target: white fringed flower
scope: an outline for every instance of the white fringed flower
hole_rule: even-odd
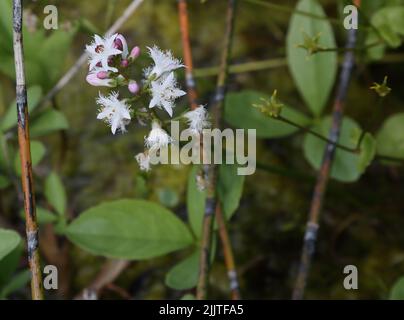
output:
[[[150,170],[150,158],[148,154],[144,153],[140,153],[136,155],[135,158],[138,163],[141,170],[146,172]]]
[[[114,135],[118,129],[119,129],[123,134],[126,130],[125,126],[129,123],[131,119],[130,112],[130,106],[126,104],[125,100],[118,100],[118,92],[113,92],[108,96],[103,96],[100,92],[97,102],[101,107],[97,119],[104,120],[107,124],[111,126],[111,130]]]
[[[167,146],[172,142],[172,138],[168,135],[166,131],[163,130],[158,122],[154,121],[152,124],[152,129],[149,134],[145,139],[145,146],[151,150],[157,150],[161,148],[163,148]]]
[[[109,59],[111,56],[120,55],[122,54],[122,51],[116,48],[115,41],[118,35],[115,34],[109,37],[103,38],[97,35],[94,35],[94,40],[91,44],[86,46],[86,50],[89,55],[89,67],[90,71],[94,69],[98,65],[102,70],[106,71],[110,71],[117,72],[119,69],[109,66]]]
[[[151,83],[152,98],[149,105],[149,108],[158,107],[163,107],[172,118],[174,103],[176,99],[186,94],[187,93],[177,88],[177,83],[173,72],[172,72],[166,76],[159,79]]]
[[[148,69],[146,69],[145,73],[148,77],[154,74],[156,78],[158,78],[165,73],[167,73],[182,67],[184,67],[180,60],[174,58],[170,50],[163,51],[156,46],[148,47],[150,57],[154,60],[154,66]]]
[[[189,129],[198,133],[201,133],[204,128],[206,128],[210,127],[210,123],[208,120],[208,114],[206,109],[202,105],[192,111],[187,112],[184,116],[187,120],[189,124]]]

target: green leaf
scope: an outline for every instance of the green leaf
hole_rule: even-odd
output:
[[[223,211],[227,219],[230,219],[235,212],[239,205],[243,190],[245,176],[237,174],[238,165],[223,164],[219,166],[218,183],[218,195],[221,202]]]
[[[16,102],[14,101],[9,107],[0,124],[0,128],[3,132],[4,131],[8,130],[16,126],[17,122],[17,115]],[[28,104],[28,108],[29,112],[32,112],[37,106],[42,96],[42,91],[41,87],[37,86],[32,86],[27,90]]]
[[[404,113],[397,113],[397,114],[390,116],[383,124],[377,135],[377,154],[380,155],[400,158],[404,158],[404,125],[403,127],[404,119]]]
[[[185,259],[176,265],[166,274],[165,281],[166,285],[173,289],[180,290],[186,290],[195,287],[198,281],[199,269],[199,253],[200,252],[196,251]]]
[[[392,300],[404,300],[404,277],[401,277],[396,281],[391,290],[389,299]]]
[[[20,238],[19,244],[9,253],[2,259],[0,261],[0,287],[4,286],[10,279],[10,278],[17,268],[19,264],[24,248],[23,242]]]
[[[31,148],[31,157],[32,167],[34,167],[40,163],[44,156],[46,152],[45,146],[40,142],[38,141],[31,141],[30,150]],[[15,162],[14,160],[16,173],[21,176],[21,162],[19,153],[18,152],[15,156]]]
[[[73,38],[77,30],[77,26],[70,31],[66,31],[61,29],[52,31],[51,35],[43,42],[39,48],[39,55],[45,72],[46,72],[51,85],[60,77],[63,71],[63,67],[66,61],[66,57],[69,51]],[[52,59],[48,59],[51,55]]]
[[[40,114],[40,115],[32,120],[32,125],[30,131],[32,137],[37,137],[45,135],[51,133],[55,131],[68,129],[69,125],[67,120],[63,113],[59,111],[53,109],[49,109]]]
[[[12,293],[19,290],[20,289],[27,285],[31,278],[31,275],[30,270],[27,269],[19,273],[13,277],[11,279],[6,286],[4,286],[0,292],[0,299],[4,299],[5,298]]]
[[[58,218],[55,214],[48,210],[44,208],[38,206],[37,205],[36,210],[37,221],[39,225],[43,225],[56,222],[58,219]],[[25,220],[25,213],[22,209],[20,212],[20,214],[21,218]]]
[[[48,201],[60,216],[63,216],[66,210],[66,192],[63,184],[59,176],[56,172],[52,172],[46,179],[45,184],[45,195]]]
[[[365,133],[363,140],[361,144],[358,162],[358,168],[360,172],[364,172],[369,165],[370,165],[374,158],[376,154],[376,141],[373,136],[369,133]]]
[[[193,243],[193,238],[186,225],[170,211],[153,202],[141,200],[119,200],[98,205],[85,211],[66,228],[66,235],[71,241],[83,249],[95,254],[114,258],[142,260],[160,256],[187,247]]]
[[[197,238],[200,238],[202,232],[203,216],[204,218],[206,195],[206,191],[204,190],[202,191],[198,189],[197,184],[197,173],[201,170],[201,166],[197,165],[194,165],[191,170],[188,177],[187,192],[187,203],[188,219],[191,227],[193,231]]]
[[[367,157],[362,155],[362,160],[360,158],[359,154],[354,153],[342,150],[337,148],[334,159],[331,171],[331,177],[342,182],[353,182],[359,179],[360,175],[363,173],[365,160],[369,158],[369,154]],[[318,138],[308,133],[304,137],[304,154],[309,163],[317,170],[320,168],[323,158],[326,143]],[[354,139],[354,134],[357,138],[357,133],[361,130],[358,124],[353,120],[347,117],[343,119],[339,142],[340,144],[351,148],[355,148],[357,144],[357,139]],[[328,116],[320,121],[313,129],[314,131],[328,138],[331,126],[332,118]],[[362,169],[360,164],[362,162]]]
[[[258,110],[251,105],[259,103],[261,98],[269,99],[268,95],[255,91],[245,90],[238,93],[229,93],[226,97],[224,116],[226,121],[234,127],[245,129],[256,129],[257,137],[266,138],[274,138],[287,136],[295,133],[298,129],[282,122],[268,117],[264,115]],[[303,126],[307,125],[311,121],[301,113],[289,107],[285,106],[282,111],[283,116]]]
[[[402,42],[402,36],[404,36],[404,6],[403,5],[399,6],[391,6],[383,8],[379,10],[372,16],[371,21],[374,27],[378,30],[380,35],[390,47],[395,48],[399,47]]]
[[[21,239],[18,233],[12,230],[0,229],[0,260],[1,260],[5,257],[17,247],[21,240]]]
[[[290,22],[287,40],[287,58],[289,67],[297,87],[304,100],[314,115],[320,115],[326,104],[336,78],[337,68],[337,54],[334,52],[319,53],[309,56],[305,50],[296,46],[304,42],[304,33],[311,37],[314,37],[320,34],[319,45],[325,48],[335,48],[336,44],[332,28],[330,24],[327,20],[320,20],[298,14],[294,14]],[[296,6],[296,10],[304,11],[319,16],[327,17],[317,0],[300,0]]]
[[[191,294],[186,294],[180,299],[183,300],[196,300],[196,299],[195,295]]]

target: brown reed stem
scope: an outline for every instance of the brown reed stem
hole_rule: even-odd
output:
[[[325,149],[322,164],[317,176],[317,180],[314,191],[310,209],[309,216],[305,233],[301,258],[294,290],[292,297],[295,301],[303,298],[312,258],[314,254],[319,226],[319,219],[333,161],[336,149],[336,143],[338,142],[343,116],[344,106],[351,76],[355,61],[354,51],[346,51],[344,61],[341,71],[333,110],[332,121],[332,126],[329,135],[329,139],[334,143],[328,143]],[[347,48],[355,48],[357,37],[357,30],[353,29],[348,31]],[[355,4],[359,5],[359,0]]]
[[[240,298],[238,290],[239,286],[234,266],[234,260],[232,250],[229,239],[226,223],[222,214],[220,205],[217,200],[216,189],[217,172],[216,167],[212,166],[204,166],[204,175],[207,182],[207,196],[202,235],[202,244],[200,264],[200,274],[197,289],[197,299],[206,299],[207,295],[207,288],[209,269],[210,248],[212,233],[212,228],[213,222],[212,215],[215,214],[220,229],[219,231],[224,249],[226,260],[226,266],[231,268],[228,272],[230,277],[232,294],[232,298]],[[225,95],[231,49],[233,37],[236,6],[237,0],[228,0],[225,37],[215,95],[212,109],[214,116],[213,125],[216,129],[221,127],[222,112]]]
[[[189,34],[189,25],[186,0],[179,0],[178,3],[183,48],[184,56],[184,60],[186,67],[186,80],[188,92],[188,96],[191,104],[191,109],[194,109],[198,107],[196,102],[197,94],[193,73],[193,65]],[[237,300],[241,298],[240,295],[237,274],[235,266],[234,257],[232,248],[224,217],[223,216],[220,204],[217,202],[215,215],[219,228],[219,233],[224,252],[225,259],[232,295],[231,293],[232,299]],[[209,260],[208,260],[210,248],[209,251],[203,250],[203,261],[201,264],[201,271]],[[212,228],[212,221],[211,217],[207,217],[204,222],[206,222],[207,228]],[[211,242],[211,239],[204,239],[205,243]],[[204,277],[201,282],[207,281]]]
[[[16,97],[18,124],[18,136],[21,164],[21,174],[22,188],[24,196],[24,205],[26,221],[27,248],[28,254],[28,260],[31,272],[31,292],[33,300],[43,300],[42,278],[39,254],[39,247],[38,228],[36,218],[35,198],[33,182],[29,130],[29,119],[25,78],[25,72],[23,48],[23,38],[22,31],[23,19],[22,0],[13,0],[13,40],[14,56],[16,75]]]

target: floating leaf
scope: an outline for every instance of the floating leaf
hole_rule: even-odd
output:
[[[238,93],[229,93],[226,98],[224,116],[226,121],[234,127],[245,129],[256,129],[257,136],[263,138],[274,138],[287,136],[296,132],[298,129],[292,126],[266,116],[261,113],[260,111],[253,107],[253,104],[260,103],[260,98],[269,99],[268,95],[255,91],[246,90]],[[285,106],[282,110],[282,116],[283,116],[303,126],[307,125],[309,123],[309,119],[299,112],[289,107]]]
[[[304,42],[304,34],[313,37],[319,35],[318,44],[324,48],[335,48],[336,44],[332,28],[330,24],[327,20],[314,19],[300,14],[294,14],[291,19],[287,39],[287,58],[289,67],[297,87],[313,114],[320,115],[327,102],[330,93],[336,78],[337,68],[337,55],[335,52],[319,53],[309,57],[306,51],[296,46]],[[319,16],[326,17],[321,5],[315,0],[300,0],[295,9]]]
[[[66,234],[68,239],[83,249],[95,254],[114,258],[139,260],[152,258],[185,248],[193,243],[193,238],[186,225],[171,212],[158,204],[142,200],[119,200],[98,205],[85,211],[67,227]]]

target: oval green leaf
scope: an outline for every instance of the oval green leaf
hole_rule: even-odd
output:
[[[166,275],[165,281],[166,285],[173,289],[180,290],[185,290],[190,289],[195,287],[198,281],[199,269],[199,251],[195,251],[195,252],[185,259],[173,267]]]
[[[54,172],[51,172],[46,179],[45,184],[45,195],[48,201],[60,216],[64,215],[66,208],[66,192],[63,184],[58,174]]]
[[[95,254],[113,258],[142,260],[160,256],[186,247],[193,243],[192,235],[185,224],[171,212],[158,204],[142,200],[118,200],[101,204],[85,211],[67,227],[66,234],[69,240],[83,249]]]
[[[32,137],[37,137],[45,135],[51,133],[55,131],[68,129],[69,125],[67,120],[63,113],[56,110],[50,109],[43,112],[37,117],[32,120],[32,125],[30,129],[30,133]]]
[[[21,240],[21,239],[18,233],[12,230],[0,229],[0,261],[17,247]]]
[[[336,78],[337,68],[337,54],[333,52],[318,53],[310,56],[309,57],[307,51],[296,46],[304,43],[304,34],[313,37],[319,36],[319,46],[326,48],[335,48],[336,44],[333,31],[330,23],[326,20],[322,20],[298,14],[294,14],[290,22],[287,40],[287,56],[288,64],[294,80],[299,91],[310,110],[316,115],[320,115],[327,101]],[[315,0],[300,0],[295,9],[319,16],[326,17],[321,5]]]
[[[264,115],[258,110],[251,105],[261,103],[260,98],[269,99],[268,95],[255,91],[245,90],[238,93],[229,93],[226,97],[224,116],[226,121],[233,126],[242,129],[256,129],[257,137],[266,138],[274,138],[287,136],[295,133],[298,129],[282,122],[268,117]],[[283,116],[303,126],[305,126],[311,121],[301,113],[287,106],[285,106],[282,111]]]
[[[377,155],[387,156],[391,157],[404,158],[404,113],[398,113],[388,118],[383,124],[377,135]]]
[[[362,158],[358,154],[338,149],[337,148],[335,155],[331,171],[331,177],[342,182],[353,182],[358,180],[369,162],[372,151],[366,151]],[[309,163],[317,170],[320,168],[322,161],[326,144],[327,143],[308,133],[304,137],[304,154]],[[342,123],[341,132],[339,140],[339,144],[352,148],[356,148],[357,142],[358,132],[362,132],[358,124],[352,119],[345,117]],[[323,136],[328,137],[332,121],[331,117],[325,117],[312,129]],[[366,149],[367,142],[365,146]]]

